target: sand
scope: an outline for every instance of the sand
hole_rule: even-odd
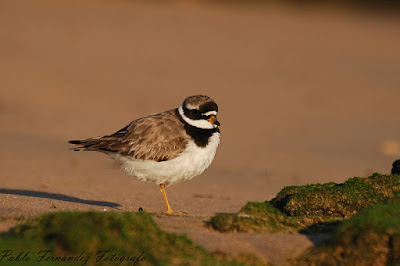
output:
[[[375,171],[388,173],[394,160],[400,157],[400,120],[398,102],[400,95],[400,20],[390,16],[359,14],[353,11],[309,9],[267,5],[261,6],[215,5],[196,2],[142,3],[137,1],[70,2],[0,0],[0,199],[0,231],[6,231],[21,220],[48,212],[64,210],[137,211],[140,206],[149,212],[161,213],[165,208],[157,185],[142,182],[126,175],[107,156],[97,153],[77,153],[68,150],[67,140],[113,133],[135,118],[177,107],[187,95],[208,94],[219,104],[222,141],[213,164],[199,177],[166,188],[172,208],[188,213],[185,217],[156,216],[155,220],[162,228],[172,232],[184,233],[209,250],[236,254],[242,252],[255,253],[266,260],[280,263],[299,254],[319,240],[302,235],[272,234],[220,234],[205,227],[204,222],[216,213],[235,213],[248,201],[270,200],[283,186],[332,181],[339,182],[353,176],[365,176]]]

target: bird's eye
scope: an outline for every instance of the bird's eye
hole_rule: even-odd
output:
[[[197,116],[201,116],[201,114],[199,110],[192,110],[193,114]]]
[[[202,115],[200,111],[196,109],[191,109],[193,110],[188,110],[187,113],[187,115],[193,119],[199,119],[203,116]]]

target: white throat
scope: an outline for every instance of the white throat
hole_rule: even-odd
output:
[[[201,129],[213,129],[217,127],[217,125],[213,124],[208,121],[203,119],[199,120],[195,120],[191,119],[184,115],[184,113],[182,105],[180,105],[178,109],[178,111],[184,121],[190,125]]]

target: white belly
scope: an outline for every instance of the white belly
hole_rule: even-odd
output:
[[[139,160],[121,156],[117,154],[109,154],[113,159],[122,164],[123,168],[129,175],[134,176],[143,181],[153,182],[157,184],[161,184],[170,185],[182,181],[191,179],[196,176],[201,174],[204,170],[208,168],[215,156],[216,150],[220,141],[220,133],[216,132],[210,138],[210,140],[207,146],[203,148],[196,145],[193,141],[188,144],[186,149],[177,157],[171,160],[159,162]]]

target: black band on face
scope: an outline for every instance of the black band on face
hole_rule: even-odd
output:
[[[184,113],[185,116],[193,120],[207,119],[207,116],[201,115],[210,111],[214,111],[218,112],[218,107],[216,103],[212,101],[211,102],[207,102],[207,103],[200,106],[199,110],[197,109],[187,109],[185,102],[183,105],[182,105]]]
[[[210,111],[214,111],[218,112],[218,107],[216,103],[212,101],[210,102],[209,102],[201,106],[199,110],[201,113],[205,113]]]

